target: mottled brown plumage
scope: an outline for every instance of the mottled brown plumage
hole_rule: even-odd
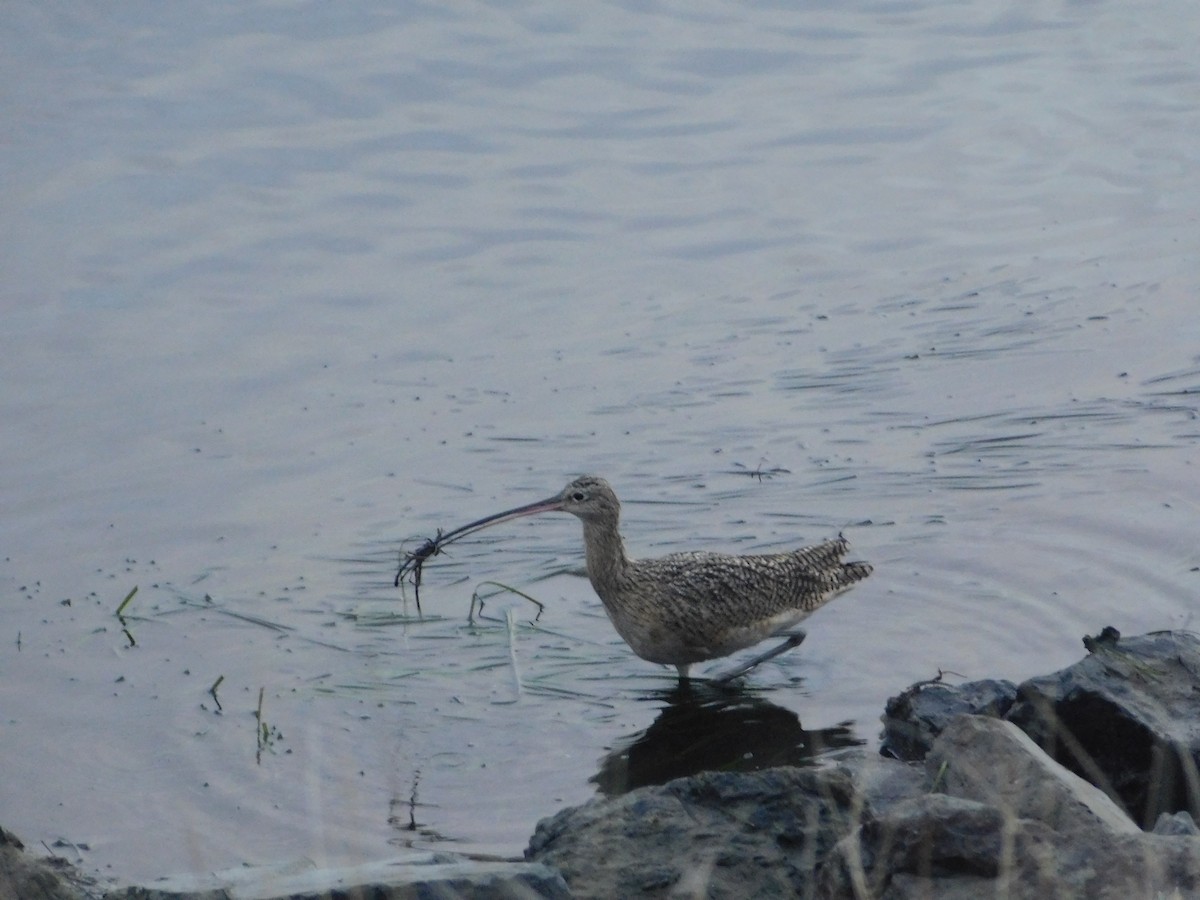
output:
[[[652,662],[677,666],[681,678],[687,678],[689,665],[726,656],[795,626],[815,610],[871,573],[872,567],[866,562],[842,562],[849,545],[843,537],[786,553],[747,556],[702,552],[683,552],[641,561],[627,557],[619,530],[620,503],[605,479],[582,475],[551,498],[491,516],[449,533],[446,539],[518,517],[553,511],[570,512],[583,522],[588,577],[618,633],[640,657]],[[796,646],[800,638],[793,638],[787,646]]]

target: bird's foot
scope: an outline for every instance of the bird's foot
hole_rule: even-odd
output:
[[[788,635],[782,643],[728,672],[710,679],[713,684],[724,684],[745,674],[761,664],[795,648],[804,641],[806,634],[802,629]]]

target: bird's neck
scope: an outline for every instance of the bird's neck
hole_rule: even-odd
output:
[[[628,562],[616,519],[609,521],[583,521],[587,570],[589,579],[597,593],[604,599],[611,595],[623,580]]]

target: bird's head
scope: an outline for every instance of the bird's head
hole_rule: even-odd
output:
[[[555,508],[573,514],[585,522],[618,518],[620,506],[617,496],[607,481],[597,476],[585,475],[572,480],[554,499]]]

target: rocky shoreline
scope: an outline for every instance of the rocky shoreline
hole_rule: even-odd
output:
[[[913,685],[887,703],[882,754],[847,748],[826,756],[821,766],[772,768],[754,772],[705,772],[563,810],[538,824],[522,863],[482,863],[433,852],[346,870],[248,870],[196,879],[174,879],[103,893],[70,870],[24,854],[17,838],[0,829],[0,900],[236,900],[453,897],[549,898],[798,896],[816,898],[1067,898],[1200,897],[1200,656],[1200,638],[1184,631],[1159,632],[1126,639],[1110,628],[1084,640],[1088,655],[1070,668],[1020,684],[994,680],[951,686],[938,679]]]

